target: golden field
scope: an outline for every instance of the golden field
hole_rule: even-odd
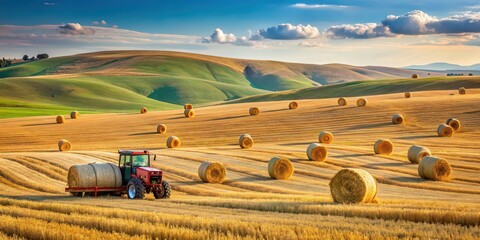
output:
[[[195,108],[196,118],[185,118],[181,109],[141,114],[100,114],[80,115],[79,119],[66,118],[66,124],[55,124],[55,116],[0,119],[0,238],[59,239],[258,239],[480,239],[480,89],[469,89],[467,95],[460,95],[454,90],[414,92],[412,99],[405,99],[403,93],[369,96],[367,107],[358,108],[355,103],[357,98],[347,98],[348,106],[338,106],[336,98],[317,100],[298,100],[299,108],[288,110],[289,101],[228,104]],[[165,179],[169,181],[173,189],[172,198],[156,200],[149,194],[145,200],[130,200],[125,197],[74,198],[64,192],[68,168],[73,165],[94,162],[117,162],[117,149],[149,149],[159,156],[152,166],[163,170]],[[330,195],[329,180],[341,169],[347,167],[361,168],[372,174],[378,182],[378,203],[344,205],[334,203]],[[424,180],[418,176],[417,165],[410,163],[406,157],[408,148],[414,144],[428,147],[433,155],[447,159],[452,167],[452,179],[444,182]],[[197,173],[198,166],[204,161],[219,161],[227,166],[227,180],[222,184],[206,184],[201,181]],[[318,142],[318,133],[324,130],[333,133],[336,139],[328,146],[329,156],[325,162],[308,161],[305,151],[309,143]],[[267,173],[268,161],[275,156],[288,157],[293,163],[296,171],[289,180],[272,180]],[[450,138],[437,137],[436,128],[451,117],[461,120],[462,128]],[[373,144],[380,138],[390,139],[394,145],[393,155],[373,155]],[[241,149],[238,145],[238,136],[248,132],[256,142],[251,149]],[[177,136],[183,141],[179,149],[167,149],[165,143],[168,136]],[[64,138],[73,143],[72,152],[57,152],[57,141]],[[391,116],[400,112],[405,118],[405,124],[392,125]],[[248,109],[253,106],[260,107],[259,116],[249,116]],[[168,129],[165,134],[157,134],[157,124],[166,124]]]

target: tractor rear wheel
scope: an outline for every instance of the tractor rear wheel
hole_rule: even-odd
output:
[[[171,194],[171,188],[169,184],[166,180],[162,180],[162,188],[158,190],[153,192],[154,196],[156,199],[163,198],[169,198]]]
[[[142,180],[138,178],[133,178],[128,182],[127,187],[127,195],[129,199],[133,199],[135,198],[139,199],[143,199],[145,194],[145,186]]]

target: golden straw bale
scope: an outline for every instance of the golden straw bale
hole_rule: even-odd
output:
[[[391,154],[393,151],[393,144],[390,140],[386,139],[380,139],[376,141],[374,145],[374,150],[375,154]]]
[[[58,115],[56,118],[56,123],[62,124],[60,123],[65,123],[65,117],[62,115]]]
[[[285,180],[290,178],[294,171],[294,168],[290,160],[286,158],[278,157],[274,157],[269,161],[268,166],[268,172],[271,178],[276,179],[281,179]]]
[[[454,131],[458,131],[461,127],[461,124],[459,120],[455,118],[449,118],[446,122],[446,124],[450,126]]]
[[[184,109],[193,109],[193,105],[188,103],[184,104]]]
[[[69,187],[122,187],[122,175],[120,169],[117,165],[110,163],[101,163],[99,164],[95,164],[75,165],[70,167],[68,173],[67,181]]]
[[[409,161],[412,163],[418,164],[421,159],[426,156],[431,156],[431,153],[429,149],[425,147],[417,145],[413,145],[409,148],[407,156]]]
[[[402,124],[404,122],[404,118],[402,114],[394,114],[392,117],[392,123],[395,124]]]
[[[339,98],[337,102],[339,106],[344,106],[348,104],[347,99],[342,97],[340,98]]]
[[[414,79],[418,79],[419,77],[419,75],[417,74],[413,74],[412,77]]]
[[[167,130],[167,126],[164,124],[161,124],[157,125],[157,132],[161,134],[166,133]]]
[[[190,118],[194,118],[195,116],[195,111],[192,109],[185,109],[184,112],[185,117]]]
[[[368,102],[366,98],[359,98],[357,101],[357,105],[358,107],[362,107],[366,106]]]
[[[319,134],[318,139],[320,143],[329,144],[333,142],[334,138],[333,134],[327,131],[321,131]]]
[[[292,102],[290,102],[289,105],[289,109],[294,109],[298,108],[298,103],[294,101]]]
[[[70,117],[73,119],[75,119],[79,118],[79,112],[77,111],[73,111],[70,113]]]
[[[167,140],[166,144],[168,148],[177,148],[181,146],[181,142],[179,138],[175,136],[170,136]]]
[[[437,129],[437,132],[438,136],[443,137],[452,137],[454,133],[454,129],[450,126],[446,124],[440,124]]]
[[[60,139],[58,143],[58,147],[59,151],[69,151],[71,148],[71,144],[68,140],[64,139]]]
[[[405,92],[405,98],[411,98],[412,96],[413,95],[409,92]]]
[[[149,110],[145,107],[142,107],[140,113],[142,114],[146,114],[148,111]]]
[[[256,115],[257,115],[261,112],[260,111],[258,107],[251,107],[249,110],[249,114],[253,116]]]
[[[462,88],[459,88],[459,94],[464,95],[466,94],[466,89],[464,87],[460,87]]]
[[[239,138],[239,146],[242,148],[251,148],[253,146],[254,142],[252,138],[249,134],[241,134]]]
[[[335,202],[340,203],[370,203],[375,202],[375,198],[378,190],[376,181],[371,174],[364,170],[360,169],[347,168],[339,171],[331,180],[329,184],[332,197]]]
[[[199,166],[198,170],[198,174],[202,181],[206,183],[221,183],[225,180],[226,176],[226,170],[225,166],[221,163],[215,162],[210,162],[206,161],[208,162],[204,162]]]
[[[419,176],[425,179],[429,179],[433,180],[438,181],[448,180],[452,171],[451,167],[448,161],[444,159],[432,156],[426,156],[421,159],[418,166],[418,172]]]
[[[326,160],[328,156],[328,152],[326,147],[318,143],[311,143],[308,147],[306,151],[307,156],[309,160],[316,161],[324,161]]]

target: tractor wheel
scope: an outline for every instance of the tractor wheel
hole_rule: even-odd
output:
[[[145,186],[142,180],[138,178],[133,178],[128,182],[127,186],[126,191],[127,189],[127,195],[129,199],[135,199],[133,198],[143,199],[145,194]]]
[[[163,198],[169,198],[171,194],[171,188],[168,182],[164,180],[162,180],[162,188],[160,190],[156,191],[153,192],[154,196],[156,199]]]
[[[71,192],[71,195],[74,197],[82,197],[83,193],[81,192]]]

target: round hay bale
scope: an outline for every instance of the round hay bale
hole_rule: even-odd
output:
[[[418,79],[419,77],[419,75],[417,74],[413,74],[412,77],[412,79]]]
[[[185,109],[184,112],[185,117],[190,118],[194,118],[195,116],[195,111],[192,109]]]
[[[341,170],[331,179],[329,184],[332,197],[335,202],[340,203],[366,203],[375,202],[375,198],[378,190],[376,180],[367,171],[360,169],[345,168]]]
[[[71,148],[71,144],[68,140],[64,139],[60,139],[58,143],[58,147],[59,151],[69,151]]]
[[[290,178],[294,171],[294,168],[290,160],[286,158],[278,157],[274,157],[269,161],[268,166],[268,172],[271,178],[276,179],[281,179],[285,180]]]
[[[290,102],[289,105],[289,109],[294,109],[298,108],[298,103],[294,101],[292,102]]]
[[[75,119],[79,118],[79,112],[77,111],[72,111],[70,114],[70,118],[73,119]]]
[[[65,123],[65,117],[62,115],[58,115],[56,118],[56,123],[61,124],[61,123]]]
[[[242,149],[247,148],[251,148],[253,146],[254,142],[252,138],[249,134],[241,134],[239,138],[239,145]]]
[[[404,122],[404,118],[402,114],[394,114],[392,117],[392,123],[395,124],[402,124]]]
[[[419,176],[425,179],[429,179],[437,181],[449,180],[452,169],[448,161],[444,159],[432,156],[426,156],[421,159],[418,166],[418,172]]]
[[[333,134],[327,131],[321,131],[319,134],[318,139],[320,143],[329,144],[333,142],[334,138]]]
[[[69,187],[122,187],[122,177],[120,169],[118,166],[110,163],[101,163],[97,164],[75,165],[70,167],[68,173],[67,181]]]
[[[458,131],[461,127],[461,124],[459,120],[455,118],[449,118],[446,122],[446,124],[450,126],[454,131]]]
[[[149,110],[145,107],[142,107],[140,111],[141,114],[146,114],[148,111]]]
[[[253,116],[256,115],[257,115],[261,112],[260,111],[258,107],[251,107],[249,110],[249,114]]]
[[[390,140],[386,139],[380,139],[376,141],[374,145],[374,150],[375,154],[391,154],[393,151],[393,144]]]
[[[464,87],[460,87],[462,88],[459,88],[459,94],[464,95],[466,94],[466,89]]]
[[[225,166],[221,163],[215,162],[210,162],[206,161],[208,162],[204,162],[199,166],[198,170],[198,174],[202,181],[206,183],[221,183],[225,180],[226,176],[226,170]]]
[[[407,156],[409,161],[412,163],[418,164],[421,159],[426,156],[431,156],[431,153],[429,149],[428,148],[417,145],[413,145],[409,148]]]
[[[308,147],[306,151],[307,156],[309,160],[316,161],[325,161],[328,156],[328,152],[326,147],[318,143],[311,143]]]
[[[357,101],[357,105],[358,107],[362,107],[366,106],[368,102],[366,98],[359,98]]]
[[[452,137],[454,132],[454,129],[450,126],[446,124],[440,124],[437,129],[437,132],[438,136],[443,137]]]
[[[181,142],[179,138],[175,136],[170,136],[167,140],[166,144],[168,148],[177,148],[181,146]]]
[[[162,134],[166,133],[167,129],[167,126],[164,124],[160,124],[158,125],[157,126],[157,132],[161,134]]]
[[[193,109],[193,105],[188,103],[186,103],[185,105],[184,103],[184,107],[185,111],[187,109]]]
[[[411,98],[412,96],[413,95],[409,92],[405,92],[405,98]]]
[[[347,99],[342,97],[340,98],[339,98],[337,102],[339,106],[343,106],[347,105]]]

